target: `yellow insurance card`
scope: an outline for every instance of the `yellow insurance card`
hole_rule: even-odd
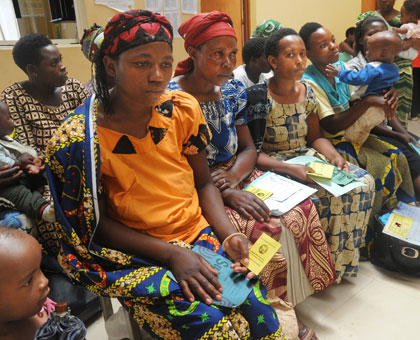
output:
[[[308,172],[308,175],[320,177],[330,179],[332,178],[335,166],[329,164],[318,162],[312,162],[308,165],[314,170],[313,174],[312,172]]]
[[[392,213],[386,225],[385,230],[389,233],[396,236],[406,239],[411,228],[414,222],[414,219],[412,218],[397,214],[398,213]]]
[[[270,197],[273,193],[268,191],[254,186],[251,186],[248,188],[244,190],[252,193],[258,197],[260,199],[264,201],[266,199]]]
[[[266,234],[263,233],[249,250],[249,262],[247,268],[252,272],[258,275],[261,271],[272,258],[281,246],[281,244]]]

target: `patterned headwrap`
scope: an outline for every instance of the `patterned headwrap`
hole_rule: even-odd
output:
[[[88,60],[92,62],[96,52],[100,47],[104,37],[104,27],[100,26],[95,23],[95,24],[88,28],[84,29],[84,33],[82,39],[81,37],[80,44],[82,45],[82,49],[83,53]]]
[[[236,35],[234,30],[232,21],[228,14],[216,11],[208,13],[202,13],[195,15],[183,23],[178,30],[180,35],[185,39],[184,46],[187,52],[189,47],[198,47],[200,46],[209,40],[221,36],[230,36],[236,39]],[[193,69],[193,62],[191,58],[188,58],[180,62],[179,62],[175,71],[175,76],[187,73]]]
[[[102,45],[103,54],[113,57],[117,56],[127,50],[137,46],[152,42],[160,41],[172,43],[173,35],[172,26],[165,16],[152,12],[144,10],[133,10],[116,14],[111,18],[106,27],[104,33],[104,39]]]
[[[267,19],[260,23],[253,32],[251,36],[251,38],[261,37],[266,38],[272,33],[277,30],[283,28],[283,25],[279,22],[271,19]]]

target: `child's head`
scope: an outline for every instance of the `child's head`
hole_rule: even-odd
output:
[[[369,62],[376,62],[392,63],[395,56],[401,52],[402,46],[402,40],[396,32],[390,31],[382,31],[374,34],[368,39],[367,44],[366,56]]]
[[[270,71],[270,67],[265,56],[264,47],[266,39],[261,37],[252,38],[247,41],[244,45],[242,51],[242,55],[244,62],[247,66],[252,68],[261,73],[265,73]]]
[[[0,324],[15,321],[27,319],[37,314],[41,309],[49,293],[48,281],[40,269],[41,259],[41,248],[38,242],[31,236],[22,231],[0,226]]]
[[[413,23],[417,24],[419,19],[420,19],[420,0],[406,0],[403,4],[401,8],[401,22],[404,24],[409,23]]]
[[[5,103],[0,101],[0,137],[11,134],[13,132],[14,126],[13,120],[11,119],[8,107]]]
[[[346,37],[346,40],[351,44],[353,44],[355,40],[355,29],[357,28],[353,27],[351,27],[347,29],[345,33]]]

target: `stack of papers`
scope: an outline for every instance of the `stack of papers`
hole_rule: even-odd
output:
[[[314,181],[332,194],[336,197],[338,197],[358,187],[367,185],[365,183],[358,181],[353,181],[346,185],[342,186],[336,183],[331,179],[314,176],[311,177]],[[297,164],[306,165],[312,162],[320,162],[320,159],[313,156],[300,156],[287,160],[286,163],[293,164]]]
[[[264,202],[271,211],[273,216],[279,216],[287,212],[317,191],[317,189],[310,187],[280,175],[271,172],[267,172],[258,178],[247,186],[244,190],[251,192],[264,201]]]
[[[415,245],[420,246],[420,208],[408,205],[402,202],[399,202],[396,208],[393,210],[388,219],[382,232]]]

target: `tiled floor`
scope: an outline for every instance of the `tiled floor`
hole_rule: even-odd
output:
[[[298,317],[304,322],[316,330],[319,340],[397,340],[420,339],[419,331],[420,319],[420,278],[412,278],[380,269],[369,262],[362,262],[358,277],[343,280],[341,284],[330,287],[324,291],[308,298],[296,308]],[[107,340],[102,318],[98,320],[88,327],[88,340]],[[409,126],[410,131],[420,136],[420,121],[410,121]]]

